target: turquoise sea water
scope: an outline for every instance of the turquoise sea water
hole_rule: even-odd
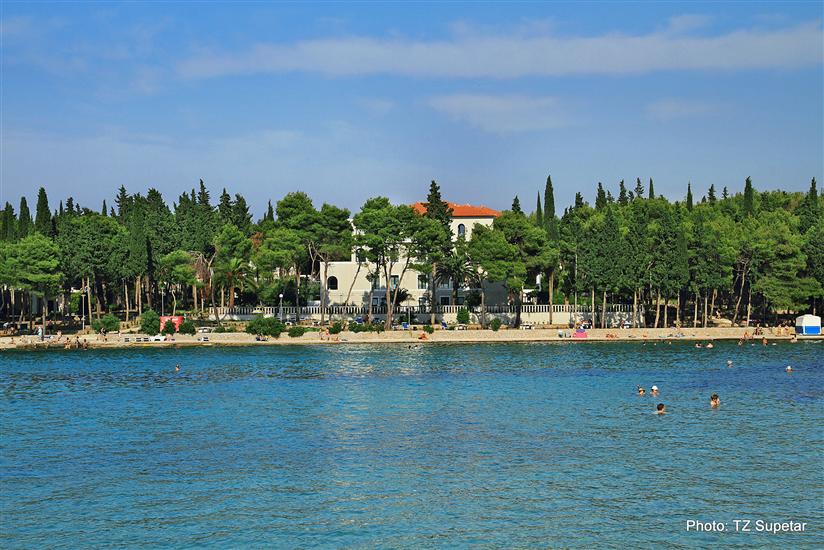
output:
[[[687,343],[422,345],[232,348],[50,352],[6,352],[0,356],[0,548],[160,547],[407,548],[484,547],[706,547],[821,547],[824,542],[824,413],[824,342],[762,347],[721,343],[713,350],[697,350]],[[757,533],[753,523],[757,520],[807,522],[805,533]],[[726,522],[725,534],[686,531],[690,520]],[[636,384],[661,388],[659,398],[635,396]],[[752,532],[735,534],[733,519],[752,519]],[[711,411],[707,400],[716,391],[722,407]],[[652,413],[658,401],[667,404],[667,416]]]

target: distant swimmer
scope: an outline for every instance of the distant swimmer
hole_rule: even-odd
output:
[[[790,373],[794,370],[793,369],[789,364],[785,369],[786,372]]]
[[[180,372],[180,366],[181,365],[177,364],[175,366],[175,372]]]
[[[656,413],[659,415],[666,414],[666,408],[664,404],[663,403],[659,403],[656,408]]]
[[[714,348],[714,346],[712,342],[708,342],[706,345],[707,350],[708,349],[710,349]]]
[[[646,395],[644,394],[646,393],[644,388],[640,386],[638,386],[637,389],[637,395],[642,396]]]
[[[711,408],[716,408],[719,406],[720,402],[719,396],[717,394],[713,394],[710,398],[710,404]]]
[[[698,349],[705,347],[700,343],[696,343],[695,346],[695,348],[700,348]]]
[[[654,384],[651,388],[651,394],[652,396],[656,396],[659,394],[658,387],[655,385]]]
[[[726,366],[729,368],[732,368],[733,366],[733,362],[731,360],[727,360],[726,362]]]
[[[768,345],[768,341],[766,337],[763,337],[762,340],[762,345],[766,346]]]

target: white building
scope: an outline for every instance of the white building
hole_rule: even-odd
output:
[[[400,280],[400,274],[403,267],[402,262],[395,266],[388,282],[381,272],[370,284],[369,276],[375,273],[376,268],[374,264],[358,264],[354,252],[351,261],[331,262],[328,269],[326,285],[329,305],[345,305],[368,306],[371,291],[373,306],[386,305],[385,290],[388,283],[392,290],[398,286],[407,291],[409,296],[402,306],[428,305],[431,274],[408,269]],[[450,225],[454,239],[462,235],[468,240],[475,224],[491,226],[495,218],[500,216],[500,212],[483,206],[461,205],[449,203],[453,211],[453,217]],[[507,292],[501,284],[485,284],[486,304],[503,304],[507,302]],[[435,299],[439,305],[452,305],[452,281],[444,281],[437,287]],[[461,288],[458,293],[457,305],[463,304],[467,296],[474,289],[468,288]],[[419,202],[411,206],[422,215],[426,210],[425,205]]]

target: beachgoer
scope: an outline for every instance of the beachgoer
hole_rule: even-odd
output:
[[[666,414],[666,408],[664,404],[663,403],[659,403],[656,407],[656,413],[659,415]]]
[[[762,345],[766,346],[768,345],[768,341],[766,337],[763,337],[762,340]]]
[[[651,394],[652,396],[656,396],[659,394],[658,387],[655,385],[654,384],[651,388]]]
[[[175,372],[180,372],[180,365],[178,364],[176,364],[175,368]]]
[[[644,396],[645,394],[645,390],[643,387],[639,386],[637,388],[637,394],[640,396]]]
[[[714,344],[712,342],[708,342],[705,347],[708,349],[710,349],[714,348]]]
[[[428,339],[426,333],[422,332],[421,332],[418,337],[418,339],[424,341]]]
[[[700,343],[696,343],[695,346],[695,348],[703,348],[703,345]]]
[[[726,364],[728,368],[732,368],[733,366],[733,362],[731,360],[727,360]]]
[[[719,406],[720,402],[719,396],[716,394],[712,394],[710,400],[711,409],[712,408],[716,408]]]
[[[797,334],[793,333],[790,340],[791,343],[796,343],[797,341]]]
[[[785,369],[786,372],[790,373],[794,370],[793,369],[789,364]]]

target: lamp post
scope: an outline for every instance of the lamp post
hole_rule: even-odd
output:
[[[279,301],[280,299],[279,306],[279,319],[282,324],[283,321],[283,312],[282,305],[283,295],[281,292],[279,295]]]
[[[162,308],[161,315],[165,317],[165,299],[164,301],[165,295],[165,289],[161,287],[161,300]]]

